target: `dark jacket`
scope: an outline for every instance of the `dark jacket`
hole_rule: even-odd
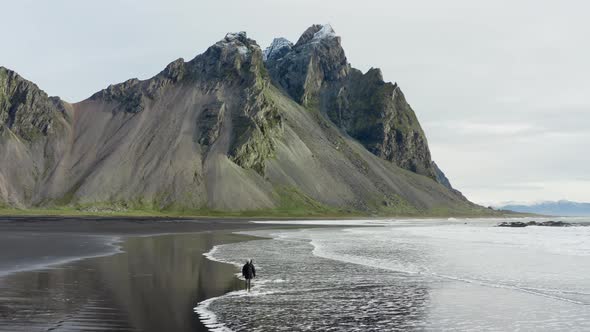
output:
[[[250,279],[254,278],[256,274],[254,265],[251,263],[247,263],[243,266],[242,271],[242,276],[246,279]]]

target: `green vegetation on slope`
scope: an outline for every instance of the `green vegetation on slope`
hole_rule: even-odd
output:
[[[278,196],[280,204],[275,209],[262,209],[238,211],[224,211],[205,208],[193,209],[174,207],[169,207],[162,209],[154,209],[153,205],[144,207],[137,206],[129,207],[121,203],[114,203],[92,204],[47,208],[34,208],[22,209],[12,208],[5,205],[0,205],[0,215],[23,216],[31,215],[38,216],[85,216],[160,217],[239,218],[279,218],[284,219],[295,218],[333,218],[337,219],[363,217],[383,218],[394,217],[438,217],[442,218],[455,217],[492,217],[513,216],[514,214],[507,211],[499,211],[481,208],[477,206],[467,207],[460,209],[452,209],[442,206],[428,210],[418,210],[399,198],[393,198],[388,202],[374,200],[370,205],[370,212],[351,209],[340,209],[324,205],[318,202],[294,188],[280,188]]]

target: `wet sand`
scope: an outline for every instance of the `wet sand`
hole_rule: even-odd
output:
[[[283,225],[255,224],[240,220],[174,220],[154,218],[72,218],[47,217],[0,217],[0,320],[0,331],[93,331],[97,330],[142,331],[207,331],[193,310],[198,302],[243,287],[242,283],[234,275],[238,272],[234,266],[210,261],[202,255],[215,245],[248,240],[252,238],[231,233],[238,230],[298,227]]]
[[[0,216],[0,276],[11,272],[35,269],[51,264],[60,263],[78,259],[111,254],[118,251],[117,243],[120,239],[131,236],[144,236],[160,234],[223,231],[232,231],[274,228],[299,228],[300,226],[274,224],[254,224],[246,220],[228,219],[204,219],[200,220],[190,219],[91,217],[11,217]]]

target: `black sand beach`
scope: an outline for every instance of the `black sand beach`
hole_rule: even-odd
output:
[[[49,217],[1,217],[0,222],[0,331],[68,331],[91,330],[184,331],[207,331],[192,309],[198,302],[243,287],[242,283],[235,277],[235,266],[210,261],[202,255],[215,245],[247,240],[251,238],[231,233],[239,230],[294,227],[285,225],[254,224],[243,220],[175,220],[155,218],[71,218]]]

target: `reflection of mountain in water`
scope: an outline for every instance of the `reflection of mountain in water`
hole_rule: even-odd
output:
[[[125,241],[122,248],[126,252],[112,256],[83,260],[52,269],[14,274],[0,281],[0,330],[19,331],[41,330],[72,331],[104,329],[154,331],[193,331],[206,330],[192,310],[197,302],[209,297],[216,296],[241,286],[240,282],[234,277],[235,269],[231,266],[209,261],[202,254],[215,244],[240,239],[237,235],[206,233],[198,234],[131,238]]]

